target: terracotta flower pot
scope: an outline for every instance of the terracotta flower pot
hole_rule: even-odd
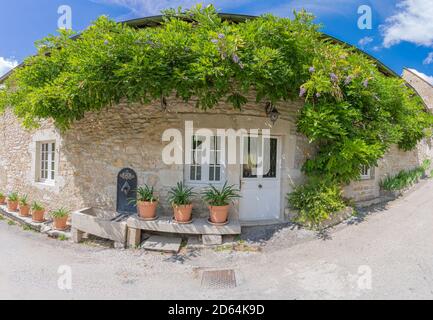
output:
[[[8,199],[7,205],[8,211],[14,212],[18,210],[18,206],[19,202],[17,201],[9,201]]]
[[[44,218],[45,210],[32,210],[32,220],[35,222],[44,222],[45,220]]]
[[[152,219],[156,217],[156,210],[158,203],[157,201],[151,202],[138,201],[137,204],[138,214],[141,218],[146,219]]]
[[[191,221],[192,219],[192,211],[193,205],[191,204],[187,205],[175,205],[173,206],[174,216],[176,221],[182,223],[186,223]]]
[[[228,221],[229,209],[230,206],[228,205],[226,206],[209,206],[210,214],[210,219],[212,223],[224,223]]]
[[[6,200],[7,199],[3,196],[4,197],[0,197],[0,205],[4,205]]]
[[[63,231],[63,230],[67,229],[67,226],[68,216],[64,216],[66,217],[58,218],[53,218],[53,226],[55,230]]]
[[[19,215],[22,217],[28,217],[30,214],[30,207],[29,205],[21,206],[20,204],[19,209]]]

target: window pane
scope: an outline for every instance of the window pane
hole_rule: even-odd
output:
[[[222,167],[218,166],[214,169],[216,169],[215,172],[215,181],[221,181],[221,168]]]
[[[55,178],[55,143],[52,143],[51,148],[52,148],[51,153],[51,180],[54,180]]]
[[[195,179],[196,181],[195,176],[196,172],[196,168],[195,166],[191,166],[190,169],[190,180],[194,181]]]
[[[246,178],[256,178],[257,176],[257,138],[247,137],[245,137],[244,140],[243,163],[243,177]]]
[[[277,139],[265,139],[264,141],[265,145],[264,150],[265,154],[264,155],[264,173],[263,177],[266,178],[276,178],[277,158],[276,160],[277,154]]]
[[[210,164],[209,171],[209,181],[213,181],[215,180],[214,176],[215,170],[215,166],[211,165]]]
[[[202,169],[201,171],[201,166],[198,166],[196,169],[196,179],[197,181],[201,181],[202,177],[201,173]]]

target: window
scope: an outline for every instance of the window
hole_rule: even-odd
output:
[[[361,166],[361,180],[368,180],[372,178],[371,169],[369,166],[365,165]]]
[[[190,182],[205,183],[213,182],[217,183],[223,181],[224,162],[222,159],[221,137],[215,136],[210,137],[209,150],[206,150],[206,138],[203,136],[193,136],[191,155],[191,164],[187,168],[187,177]],[[207,154],[209,154],[209,159],[206,161]]]
[[[39,182],[54,182],[55,178],[55,142],[40,142],[39,145]]]
[[[262,162],[262,168],[260,176],[262,178],[277,178],[277,139],[273,138],[257,137],[249,137],[244,137],[243,166],[243,178],[258,178],[259,160],[260,158]]]

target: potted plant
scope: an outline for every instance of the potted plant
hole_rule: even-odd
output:
[[[55,230],[57,230],[62,231],[67,229],[67,221],[69,217],[70,213],[69,211],[63,208],[59,209],[51,212],[50,214],[53,219],[53,226]]]
[[[192,188],[185,187],[183,183],[179,182],[176,187],[172,188],[169,192],[169,196],[168,200],[171,204],[173,208],[175,221],[181,223],[188,223],[192,222],[192,209],[193,207],[191,199],[194,193]]]
[[[156,210],[158,203],[158,199],[154,195],[154,188],[147,185],[137,188],[137,194],[136,204],[138,211],[138,215],[144,219],[151,220],[156,218]]]
[[[38,222],[40,223],[45,221],[44,216],[45,212],[45,208],[42,205],[35,201],[36,202],[33,202],[31,207],[32,215],[32,219],[34,222]]]
[[[19,202],[19,215],[22,217],[28,217],[30,214],[30,206],[27,199],[29,197],[26,195],[24,195],[20,197]]]
[[[235,199],[240,198],[239,191],[234,185],[228,186],[226,181],[223,187],[219,189],[212,185],[207,189],[203,193],[203,198],[205,202],[209,205],[210,217],[210,222],[217,224],[223,224],[228,222],[228,218],[230,203]]]
[[[19,194],[15,192],[12,192],[12,193],[8,195],[7,201],[7,205],[8,211],[13,212],[17,211],[19,202]]]
[[[0,193],[0,205],[4,205],[5,203],[6,198],[4,194],[1,192]]]

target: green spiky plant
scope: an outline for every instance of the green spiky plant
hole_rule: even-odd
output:
[[[180,182],[168,192],[169,198],[168,196],[168,200],[171,204],[173,206],[190,205],[192,202],[192,197],[197,194],[194,192],[192,187],[187,187],[181,182]]]
[[[241,197],[239,194],[240,191],[233,185],[227,185],[226,181],[221,189],[216,188],[215,186],[211,185],[205,190],[203,191],[202,196],[203,200],[211,206],[225,206],[229,205],[232,201]]]
[[[62,218],[66,217],[70,215],[70,211],[64,208],[62,208],[55,210],[50,213],[51,217],[56,218]]]
[[[139,201],[140,202],[154,202],[158,201],[154,194],[154,187],[148,186],[149,185],[145,185],[140,187],[137,189],[137,198],[135,201],[135,202]]]
[[[22,207],[27,206],[29,205],[28,200],[28,195],[26,194],[24,195],[22,195],[19,199],[19,205]]]
[[[41,211],[45,210],[44,206],[41,204],[35,201],[34,201],[31,206],[32,211]]]
[[[20,198],[18,193],[17,192],[13,192],[9,194],[7,199],[12,202],[19,201],[19,197]]]

